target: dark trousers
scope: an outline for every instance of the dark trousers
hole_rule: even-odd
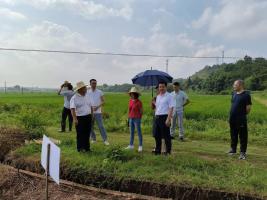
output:
[[[61,126],[61,130],[64,131],[65,131],[66,127],[66,120],[68,117],[69,124],[69,128],[70,132],[72,130],[73,118],[71,112],[71,110],[67,108],[64,107],[62,111]]]
[[[166,153],[171,153],[171,148],[172,144],[171,142],[170,127],[167,127],[165,123],[167,118],[167,115],[160,115],[155,117],[155,138],[156,144],[155,153],[157,154],[161,153],[162,139],[163,138],[164,138],[166,147]]]
[[[92,117],[91,115],[87,115],[85,116],[77,116],[78,121],[78,125],[74,128],[76,128],[77,136],[77,150],[80,151],[89,151],[90,149],[90,145],[89,141],[91,129],[92,121]]]
[[[230,120],[230,126],[231,142],[231,146],[232,150],[236,151],[238,142],[238,137],[239,135],[240,143],[240,152],[246,152],[247,150],[248,136],[247,121],[235,122],[236,121],[231,122]]]

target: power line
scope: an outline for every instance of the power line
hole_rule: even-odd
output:
[[[32,52],[49,53],[53,53],[72,54],[91,55],[113,56],[117,56],[136,57],[146,57],[165,58],[181,58],[196,59],[200,58],[201,59],[216,59],[221,58],[221,56],[197,56],[177,55],[167,55],[147,54],[137,54],[123,53],[103,52],[93,52],[79,51],[75,51],[57,50],[37,49],[33,49],[13,48],[6,48],[0,47],[0,51],[8,51],[27,52]],[[227,57],[223,57],[225,59],[239,59],[242,57],[229,56]]]

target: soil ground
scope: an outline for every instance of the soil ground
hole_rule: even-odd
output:
[[[26,200],[24,199],[32,200],[40,200],[45,199],[45,179],[40,178],[37,174],[36,177],[23,173],[19,173],[15,170],[9,167],[3,166],[5,165],[0,165],[0,200]],[[49,200],[88,200],[86,199],[94,200],[99,200],[97,199],[106,200],[120,200],[124,199],[129,200],[137,200],[157,199],[153,197],[147,197],[145,196],[126,193],[116,192],[107,190],[103,190],[91,187],[82,186],[80,187],[76,184],[69,182],[65,182],[60,185],[58,185],[50,181],[49,184]]]

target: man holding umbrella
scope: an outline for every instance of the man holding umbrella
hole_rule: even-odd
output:
[[[155,137],[156,147],[154,152],[156,156],[157,155],[161,154],[162,137],[163,139],[164,137],[166,147],[166,151],[165,153],[166,155],[171,154],[171,147],[172,147],[170,131],[170,127],[173,114],[173,110],[175,106],[175,103],[173,98],[171,94],[167,92],[167,83],[162,81],[158,84],[159,93],[157,96],[156,101],[155,122],[154,121],[155,131]]]
[[[161,150],[162,138],[166,139],[165,140],[166,148],[166,154],[171,154],[171,143],[170,128],[173,110],[175,106],[174,101],[170,93],[167,92],[167,83],[171,83],[173,79],[170,75],[164,72],[157,70],[152,70],[152,67],[151,70],[147,70],[136,75],[132,80],[133,84],[137,84],[143,86],[154,86],[157,85],[159,94],[157,96],[155,106],[155,119],[153,123],[154,124],[153,129],[156,145],[155,151],[153,151],[156,155],[161,154]],[[152,99],[153,97],[153,87],[152,88]]]

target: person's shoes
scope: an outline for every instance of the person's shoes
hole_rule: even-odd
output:
[[[78,152],[83,153],[87,153],[92,151],[89,149],[88,150],[84,149],[79,149]]]
[[[107,147],[108,146],[111,144],[107,141],[104,141],[104,143]]]
[[[157,155],[161,155],[161,152],[158,152],[154,150],[153,149],[152,154]]]
[[[133,150],[134,148],[134,146],[132,145],[130,145],[125,148],[125,149],[129,150]]]
[[[94,143],[96,143],[96,140],[91,140],[92,145]]]
[[[179,137],[179,139],[182,143],[184,140],[184,138],[183,137]]]
[[[245,152],[241,152],[239,158],[241,160],[245,160],[246,158],[246,153]]]
[[[161,154],[167,156],[171,154],[170,152],[164,152]]]
[[[142,152],[143,150],[142,146],[139,146],[138,148],[138,152]]]
[[[66,130],[61,130],[61,129],[57,131],[60,133],[66,132],[64,131]]]
[[[228,153],[228,155],[232,156],[236,154],[236,151],[232,149],[230,149]]]

